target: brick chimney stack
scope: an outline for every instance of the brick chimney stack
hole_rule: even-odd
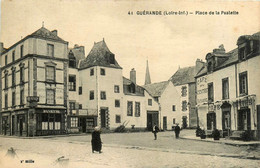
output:
[[[130,80],[135,83],[136,83],[136,72],[134,68],[132,68],[130,72]]]

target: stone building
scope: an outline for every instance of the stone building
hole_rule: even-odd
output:
[[[1,95],[2,98],[0,112],[1,133],[5,135],[30,136],[38,135],[61,134],[65,132],[65,124],[67,101],[67,80],[68,62],[67,55],[68,43],[62,39],[57,35],[57,30],[50,31],[43,27],[40,28],[40,29],[22,39],[8,48],[2,51],[0,60],[1,66],[1,84],[2,82]],[[4,49],[2,45],[0,49]]]
[[[260,112],[260,99],[259,101],[260,93],[259,87],[260,79],[259,80],[260,72],[259,64],[260,60],[260,32],[250,35],[248,35],[239,37],[237,41],[238,48],[226,53],[223,45],[216,49],[206,55],[206,64],[196,76],[197,100],[197,106],[199,117],[199,125],[205,129],[210,133],[215,129],[221,130],[223,136],[241,136],[242,133],[249,130],[254,138],[259,140]]]
[[[178,92],[178,96],[177,94],[176,97],[180,97],[180,102],[179,102],[181,109],[180,108],[181,118],[181,124],[182,128],[186,128],[188,127],[192,128],[197,127],[198,123],[197,118],[196,105],[195,94],[195,85],[196,87],[195,80],[195,76],[200,69],[204,66],[204,62],[201,60],[197,59],[196,64],[195,66],[180,68],[175,72],[175,73],[170,79],[176,88]]]

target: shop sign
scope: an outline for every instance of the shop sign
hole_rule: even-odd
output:
[[[244,99],[239,99],[237,102],[239,107],[242,108],[248,108],[248,106],[253,104],[253,99],[251,98],[246,99],[248,98]]]
[[[43,113],[61,113],[60,110],[49,109],[47,110],[43,110]]]
[[[39,97],[37,96],[28,96],[27,98],[27,102],[31,102],[29,103],[34,102],[39,102]]]

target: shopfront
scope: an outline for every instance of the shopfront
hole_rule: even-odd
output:
[[[36,109],[36,135],[52,135],[61,134],[65,133],[65,118],[64,113],[65,115],[65,110],[63,109]]]

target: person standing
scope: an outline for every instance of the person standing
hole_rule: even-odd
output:
[[[94,153],[94,151],[99,151],[97,152],[101,153],[102,145],[101,138],[100,136],[101,132],[99,127],[95,127],[93,132],[92,134],[92,138],[91,142],[92,146],[92,153]]]
[[[175,132],[176,139],[178,139],[179,138],[180,130],[179,124],[177,123],[174,130]]]
[[[154,140],[157,140],[157,134],[159,131],[159,129],[157,125],[156,124],[155,122],[154,124],[152,132],[154,133]]]

